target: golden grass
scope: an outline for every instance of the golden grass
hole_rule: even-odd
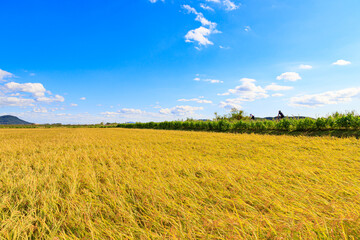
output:
[[[342,139],[326,137],[304,137],[224,134],[220,133],[114,129],[1,129],[0,134],[0,239],[216,239],[360,239],[360,141],[353,138]]]

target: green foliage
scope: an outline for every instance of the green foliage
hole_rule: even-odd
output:
[[[250,118],[245,116],[245,112],[243,110],[235,109],[237,108],[232,108],[229,114],[222,116],[218,115],[216,112],[214,113],[215,115],[214,121],[218,121],[225,120],[233,122],[232,121],[246,120],[250,120],[248,119]]]
[[[55,124],[33,125],[0,125],[0,128],[85,128],[126,128],[149,129],[182,130],[228,132],[252,132],[271,131],[275,130],[280,131],[308,131],[331,130],[360,130],[360,116],[355,114],[354,112],[349,112],[344,114],[336,112],[326,118],[322,117],[316,119],[308,118],[303,119],[289,118],[285,118],[281,120],[251,120],[248,118],[243,116],[243,111],[239,111],[234,108],[230,115],[222,117],[216,114],[217,118],[213,121],[205,121],[190,119],[183,121],[174,121],[154,122],[140,123],[142,122],[132,123],[122,123],[118,124],[114,123],[87,125],[67,125]]]
[[[133,128],[161,129],[176,130],[214,131],[221,132],[253,132],[277,130],[282,131],[307,131],[330,130],[336,130],[347,129],[356,130],[360,129],[360,116],[356,115],[352,112],[346,114],[336,113],[326,118],[323,117],[315,119],[309,118],[301,119],[289,118],[285,118],[279,121],[273,120],[258,120],[254,121],[242,116],[244,112],[235,110],[231,114],[226,117],[222,117],[216,114],[217,118],[213,121],[202,121],[190,119],[183,121],[162,122],[156,123],[157,122],[141,123],[127,123],[108,126],[105,125],[100,127],[110,127]],[[241,120],[236,120],[238,118]]]

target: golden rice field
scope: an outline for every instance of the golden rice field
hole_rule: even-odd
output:
[[[114,129],[0,129],[0,239],[360,239],[360,141],[354,138],[306,137],[252,135],[174,131]]]

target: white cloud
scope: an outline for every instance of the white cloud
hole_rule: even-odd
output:
[[[221,80],[215,79],[209,79],[211,78],[204,79],[202,80],[201,78],[197,77],[193,79],[195,80],[193,81],[199,81],[208,82],[213,84],[220,83],[225,83]]]
[[[42,84],[40,83],[26,83],[22,84],[14,82],[10,82],[6,84],[5,83],[5,88],[10,91],[14,92],[18,91],[20,92],[24,92],[33,94],[34,97],[43,97],[45,94],[46,90]]]
[[[251,102],[260,99],[269,97],[266,90],[260,86],[256,86],[255,84],[256,80],[247,78],[243,78],[242,80],[241,78],[242,85],[238,86],[233,89],[229,89],[227,93],[219,94],[217,95],[229,95],[231,94],[239,96],[233,99],[228,99],[225,101],[220,102],[220,106],[224,108],[233,108],[231,107],[241,108],[242,101],[243,102]]]
[[[248,32],[251,31],[251,27],[249,26],[245,26],[244,31]]]
[[[233,2],[229,0],[223,0],[223,2],[224,6],[225,4],[226,10],[230,11],[235,10],[240,7]]]
[[[231,94],[228,92],[224,93],[219,93],[216,95],[221,96],[227,96]]]
[[[159,1],[165,2],[163,1],[165,0],[148,0],[152,3],[155,3]]]
[[[80,100],[84,100],[82,101],[86,100],[86,97],[81,97]]]
[[[216,29],[206,28],[202,26],[198,28],[197,29],[191,30],[185,35],[186,42],[196,42],[201,46],[213,45],[213,41],[212,43],[208,38],[211,34],[216,33],[220,33]],[[199,47],[198,50],[200,50]]]
[[[303,64],[299,65],[299,69],[306,70],[308,70],[314,68],[310,65],[306,65]]]
[[[208,38],[211,34],[221,33],[216,29],[217,25],[217,24],[206,19],[202,13],[195,11],[197,10],[188,5],[183,5],[182,7],[188,11],[188,13],[192,13],[196,15],[196,16],[195,20],[200,22],[202,26],[196,29],[192,30],[189,31],[185,36],[185,41],[188,42],[197,42],[199,46],[202,46],[213,45],[213,41],[212,43]]]
[[[191,114],[195,114],[193,113],[198,110],[203,110],[203,107],[199,107],[185,106],[176,106],[172,108],[164,108],[159,111],[162,114],[171,115],[182,116]]]
[[[44,107],[35,107],[34,109],[33,107],[33,112],[38,113],[46,113],[49,111]]]
[[[332,64],[334,65],[342,66],[349,65],[352,63],[349,61],[343,60],[339,60],[335,62]]]
[[[292,106],[313,107],[322,107],[320,106],[335,104],[352,101],[352,99],[356,97],[360,97],[360,88],[348,88],[343,90],[335,91],[330,91],[318,94],[306,95],[294,97],[291,98],[290,103]]]
[[[241,99],[236,98],[234,99],[228,99],[224,101],[221,101],[219,105],[220,107],[230,109],[234,108],[238,109],[242,109],[242,107],[241,103],[242,103]]]
[[[276,93],[271,95],[273,97],[281,97],[285,95],[280,93]]]
[[[117,112],[107,112],[109,111],[100,113],[101,115],[112,116],[118,115],[121,113]]]
[[[228,91],[230,94],[234,94],[240,96],[237,98],[243,101],[253,101],[257,99],[265,98],[269,97],[268,96],[265,89],[260,86],[256,86],[255,84],[256,80],[247,78],[243,78],[242,80],[241,78],[242,85],[238,86],[233,89],[229,89]]]
[[[205,10],[213,11],[214,13],[214,9],[209,6],[202,3],[201,2],[200,7],[203,8]]]
[[[77,107],[78,105],[79,104],[71,103],[70,106],[73,107]]]
[[[265,87],[265,90],[272,91],[284,91],[291,90],[294,88],[290,86],[282,86],[275,84],[277,83],[272,83],[272,84]]]
[[[179,99],[176,101],[185,102],[194,102],[207,104],[211,104],[212,102],[213,101],[203,99],[203,97],[198,97],[200,98],[185,99]]]
[[[7,77],[8,78],[14,77],[14,75],[12,73],[5,71],[1,69],[0,70],[0,81],[5,81]]]
[[[103,112],[100,114],[105,115],[111,116],[120,115],[140,115],[151,114],[139,109],[125,108],[124,108],[114,112]]]
[[[142,114],[146,113],[146,112],[139,109],[132,109],[128,108],[124,108],[118,111],[120,114]]]
[[[219,47],[220,49],[229,50],[231,48],[229,47],[225,47],[221,45]]]
[[[21,107],[34,106],[35,100],[33,99],[27,99],[15,97],[9,97],[1,96],[0,99],[0,106],[14,106]]]
[[[233,2],[230,0],[207,0],[205,1],[210,2],[220,4],[225,7],[226,10],[229,11],[235,10],[239,8],[240,4],[238,5],[237,5]]]
[[[278,75],[277,80],[293,81],[301,80],[302,79],[298,73],[294,72],[284,72],[286,73],[282,73],[279,77]]]
[[[223,81],[215,79],[205,79],[204,82],[209,82],[213,84],[216,83],[223,83]]]
[[[59,95],[55,95],[55,97],[40,97],[36,99],[39,102],[51,103],[54,102],[64,102],[65,99],[63,99],[65,98]]]

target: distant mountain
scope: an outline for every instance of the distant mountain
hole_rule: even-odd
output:
[[[17,117],[9,115],[3,115],[5,116],[0,116],[0,125],[30,125],[33,124],[20,119]]]

